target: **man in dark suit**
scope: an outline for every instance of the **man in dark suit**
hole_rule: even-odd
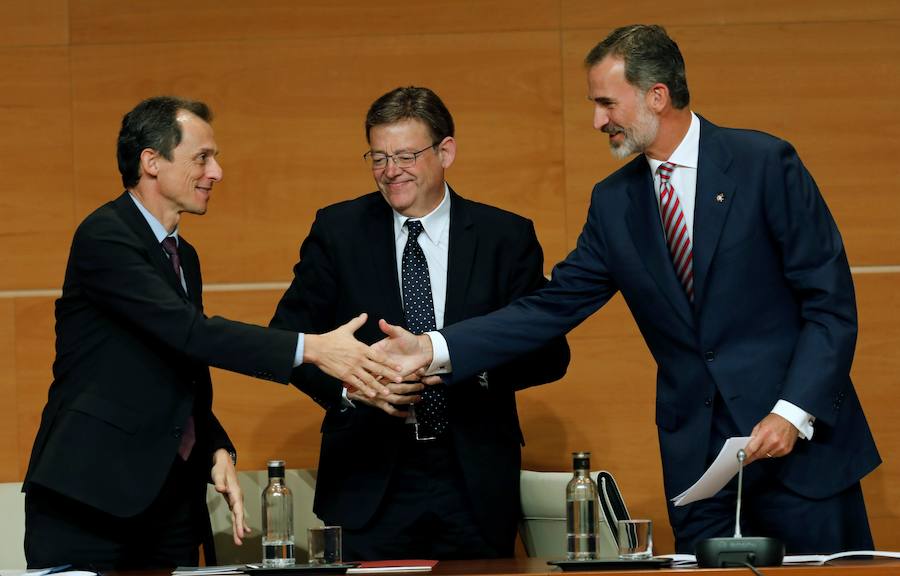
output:
[[[661,27],[637,25],[617,29],[587,55],[589,98],[594,104],[594,128],[608,134],[614,156],[640,155],[595,186],[587,220],[574,251],[554,269],[549,286],[492,315],[448,327],[430,337],[449,348],[449,357],[440,354],[429,337],[414,338],[395,327],[383,327],[397,338],[381,346],[409,356],[407,369],[432,361],[452,370],[454,380],[520,355],[573,328],[621,290],[658,366],[656,416],[667,497],[675,496],[695,482],[729,436],[753,435],[746,448],[751,463],[745,478],[743,534],[779,537],[792,553],[871,549],[872,543],[859,480],[881,462],[849,375],[857,332],[854,290],[842,239],[817,187],[790,144],[760,132],[720,128],[691,112],[683,59],[677,46]],[[713,498],[669,510],[678,552],[691,552],[699,539],[733,534],[734,484]]]
[[[379,375],[391,374],[378,368],[368,347],[354,340],[352,334],[366,319],[363,315],[329,334],[315,335],[259,327],[203,314],[200,266],[196,250],[177,234],[181,213],[205,214],[212,186],[223,178],[206,104],[164,97],[145,100],[124,117],[118,141],[119,167],[126,192],[89,215],[75,231],[61,297],[56,303],[56,355],[54,375],[24,483],[26,495],[26,557],[31,568],[68,564],[96,569],[197,565],[199,543],[210,531],[205,503],[206,483],[211,479],[232,508],[236,544],[247,530],[236,476],[234,446],[213,413],[209,365],[286,384],[294,367],[308,361],[372,394],[386,391],[366,370]]]
[[[544,284],[542,254],[531,222],[514,214],[462,198],[446,185],[443,172],[453,164],[456,151],[452,116],[435,93],[425,88],[410,87],[393,90],[374,101],[366,118],[366,136],[371,149],[366,155],[379,191],[320,210],[302,246],[293,281],[278,306],[270,326],[303,331],[330,329],[365,311],[422,332],[497,309]],[[559,379],[566,371],[569,353],[564,337],[556,338],[526,359],[513,360],[447,388],[439,384],[422,391],[421,383],[391,384],[394,395],[373,400],[341,387],[341,382],[312,367],[300,366],[291,381],[325,408],[314,510],[326,523],[343,526],[344,559],[512,557],[519,509],[520,432],[514,390]],[[383,337],[374,322],[364,325],[357,334],[363,342]]]

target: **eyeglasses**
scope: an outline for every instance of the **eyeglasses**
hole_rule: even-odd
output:
[[[435,148],[439,143],[436,142],[418,151],[412,152],[402,152],[398,154],[390,155],[378,152],[368,151],[363,155],[363,159],[370,163],[372,170],[378,170],[386,168],[390,158],[397,168],[407,168],[415,165],[417,158],[422,154],[429,149]]]

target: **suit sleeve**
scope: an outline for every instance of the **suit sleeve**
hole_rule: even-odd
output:
[[[440,331],[447,341],[453,368],[451,379],[455,381],[467,378],[482,370],[489,370],[545,346],[555,338],[563,336],[607,302],[618,289],[605,263],[605,247],[599,217],[601,189],[599,183],[594,190],[587,220],[574,250],[554,268],[550,282],[532,294],[520,298],[509,305],[489,314],[459,322]]]
[[[518,390],[558,380],[565,375],[570,359],[570,351],[565,336],[557,336],[533,352],[502,365],[490,371],[489,378],[492,386],[499,382],[511,385],[513,389]],[[543,274],[543,253],[534,230],[533,224],[528,221],[528,226],[524,227],[510,254],[509,291],[504,295],[507,304],[546,285],[547,281]]]
[[[793,147],[782,141],[767,165],[766,207],[769,226],[782,253],[784,275],[798,301],[802,326],[785,379],[781,386],[781,397],[815,416],[817,420],[832,425],[835,413],[833,406],[838,404],[850,385],[849,375],[857,336],[857,315],[854,289],[848,261],[840,233],[813,179],[802,163]]]
[[[339,281],[335,267],[328,253],[327,225],[323,224],[320,211],[300,249],[300,259],[294,267],[294,279],[279,302],[274,315],[270,322],[270,327],[309,333],[322,333],[333,329],[337,324],[334,303]],[[313,365],[302,365],[293,370],[290,382],[326,409],[340,403],[342,387],[338,380],[327,375]]]
[[[154,265],[146,247],[130,232],[108,220],[96,221],[80,227],[75,235],[70,258],[77,270],[77,276],[85,297],[100,309],[130,325],[139,333],[168,347],[194,361],[260,378],[284,382],[288,381],[293,364],[297,341],[296,333],[272,330],[219,317],[208,318],[195,306],[177,293]]]

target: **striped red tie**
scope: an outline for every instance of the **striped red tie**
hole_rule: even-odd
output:
[[[659,203],[667,245],[671,255],[676,275],[684,288],[690,301],[693,302],[693,281],[691,240],[687,227],[687,223],[678,198],[670,181],[671,175],[675,168],[674,164],[668,162],[659,166],[658,171],[660,178],[660,188]]]

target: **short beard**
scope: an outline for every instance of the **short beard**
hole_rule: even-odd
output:
[[[629,128],[614,126],[608,130],[604,128],[604,132],[611,133],[621,132],[625,135],[621,144],[615,145],[610,140],[610,151],[614,158],[621,160],[635,153],[642,153],[655,141],[659,127],[659,120],[641,100],[639,106],[637,118],[634,125]]]

